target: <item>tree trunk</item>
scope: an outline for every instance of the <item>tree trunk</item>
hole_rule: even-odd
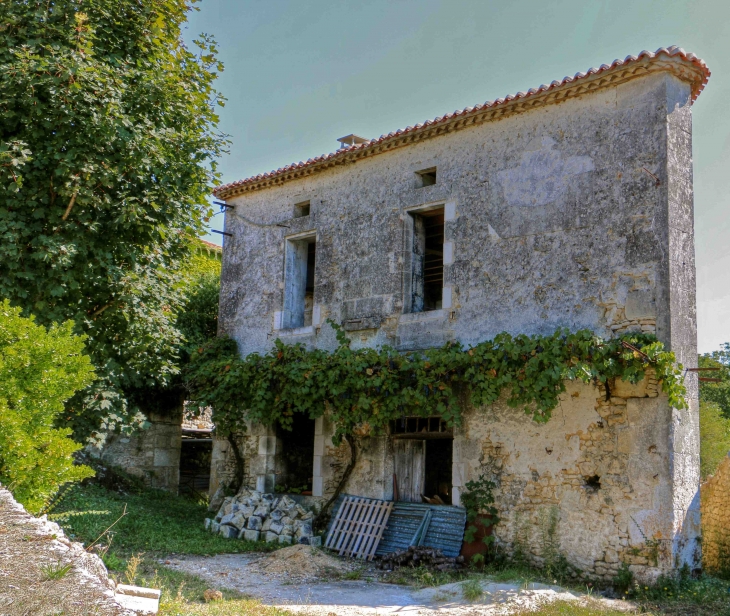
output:
[[[342,491],[356,464],[357,460],[357,442],[355,437],[351,434],[343,435],[343,440],[348,443],[351,451],[351,458],[333,494],[324,506],[313,520],[313,528],[318,530],[325,527],[328,516],[328,511]]]

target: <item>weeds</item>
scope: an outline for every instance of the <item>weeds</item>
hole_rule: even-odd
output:
[[[462,582],[461,586],[463,598],[468,601],[475,602],[483,596],[484,592],[481,585],[481,582],[477,579],[472,578]]]
[[[137,577],[139,567],[142,561],[142,554],[136,554],[131,557],[127,563],[126,569],[124,573],[124,576],[127,584],[134,585]]]
[[[59,561],[58,562],[39,566],[43,579],[47,581],[59,580],[63,578],[70,572],[73,567],[73,562],[64,564]]]

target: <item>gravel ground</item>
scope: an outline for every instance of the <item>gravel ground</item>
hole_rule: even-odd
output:
[[[474,603],[463,600],[461,582],[419,590],[404,586],[374,582],[335,579],[348,571],[361,569],[362,563],[341,559],[307,546],[293,546],[270,554],[235,554],[212,556],[176,556],[160,562],[168,567],[195,575],[209,582],[212,587],[236,590],[261,600],[264,604],[277,606],[314,616],[398,615],[481,616],[504,615],[546,602],[558,600],[583,601],[584,597],[559,587],[534,584],[523,587],[518,584],[494,584],[486,580],[482,583],[483,597]],[[630,609],[634,607],[623,602],[604,600],[600,602],[615,609]]]

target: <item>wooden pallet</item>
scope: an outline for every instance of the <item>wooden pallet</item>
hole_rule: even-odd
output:
[[[346,497],[339,508],[331,527],[324,547],[339,551],[339,555],[368,560],[372,560],[379,544],[393,507],[393,502],[356,497]]]

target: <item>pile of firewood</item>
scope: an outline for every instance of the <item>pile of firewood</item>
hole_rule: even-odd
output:
[[[406,549],[394,552],[378,558],[377,565],[379,569],[392,570],[398,567],[410,566],[413,567],[424,566],[432,568],[439,571],[451,571],[460,569],[463,565],[464,561],[464,556],[459,556],[455,558],[444,556],[440,550],[433,548],[421,546],[411,546]]]

